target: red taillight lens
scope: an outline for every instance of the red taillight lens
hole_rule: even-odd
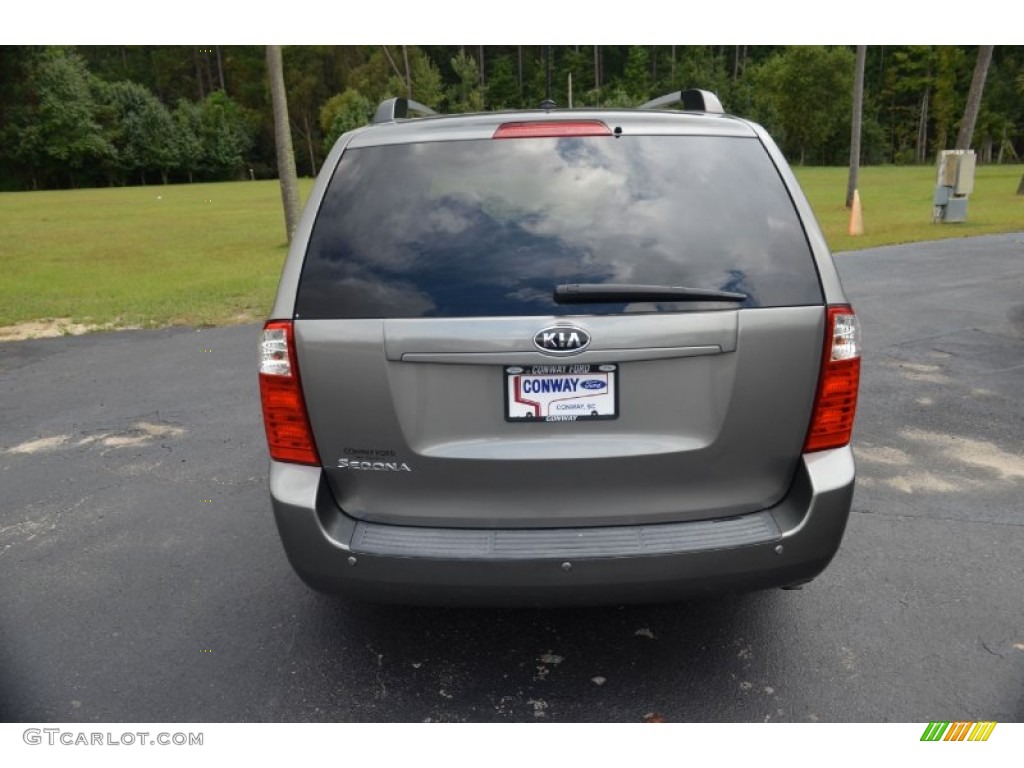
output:
[[[496,130],[492,138],[497,139],[526,138],[574,137],[589,136],[613,136],[612,132],[604,122],[593,120],[561,120],[553,121],[532,121],[504,123]]]
[[[828,308],[826,323],[826,337],[820,376],[811,422],[804,448],[805,453],[845,446],[850,442],[854,423],[859,385],[860,361],[860,345],[859,326],[852,308],[848,306],[834,306]]]
[[[263,415],[269,451],[272,458],[278,461],[315,465],[320,464],[308,419],[298,373],[291,321],[271,321],[266,324],[261,334],[259,376]]]

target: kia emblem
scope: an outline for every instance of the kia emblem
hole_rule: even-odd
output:
[[[588,347],[591,341],[589,333],[581,328],[574,326],[552,326],[543,329],[534,335],[533,342],[538,350],[546,354],[562,356],[578,354]]]

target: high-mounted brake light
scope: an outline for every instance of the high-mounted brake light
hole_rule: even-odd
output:
[[[615,135],[604,122],[593,120],[550,120],[542,121],[511,122],[502,124],[495,132],[492,139],[571,137],[596,136],[610,136]]]
[[[309,422],[299,379],[291,321],[271,321],[266,324],[261,334],[259,376],[264,424],[271,458],[278,461],[314,465],[320,464]]]
[[[810,426],[804,448],[805,453],[846,446],[850,441],[855,417],[859,383],[861,345],[857,317],[850,306],[831,306],[827,310],[825,342],[818,387]]]

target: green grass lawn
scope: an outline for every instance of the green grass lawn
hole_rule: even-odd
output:
[[[986,165],[977,168],[974,193],[969,198],[967,221],[959,224],[933,224],[931,219],[936,170],[931,166],[899,167],[893,165],[861,168],[858,185],[863,209],[864,232],[862,236],[852,237],[848,234],[850,211],[844,207],[848,171],[844,168],[798,168],[794,169],[833,251],[843,251],[908,242],[1018,231],[1024,231],[1024,197],[1015,194],[1024,169],[1021,165]]]
[[[286,252],[286,241],[278,182],[267,181],[0,194],[0,326],[47,318],[66,318],[74,322],[148,327],[175,324],[219,324],[261,317],[268,311]],[[302,191],[307,194],[312,182],[303,182]]]
[[[214,325],[262,318],[270,307],[286,248],[278,182],[263,181],[0,194],[0,327],[35,320],[62,318],[77,323],[118,326]],[[931,205],[935,176],[933,167],[868,167],[861,170],[860,186],[866,235],[854,238],[847,235],[849,213],[844,205],[847,170],[843,168],[799,168],[795,169],[834,251],[921,240],[1024,230],[1024,197],[1014,194],[1024,168],[1017,166],[980,166],[966,224],[932,225]],[[312,181],[302,181],[303,196],[308,193]]]

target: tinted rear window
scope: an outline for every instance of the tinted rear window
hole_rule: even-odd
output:
[[[431,142],[352,149],[344,153],[323,201],[309,243],[298,291],[296,313],[301,318],[379,318],[555,315],[688,310],[695,306],[671,302],[658,303],[558,305],[552,299],[554,286],[564,283],[623,283],[683,286],[745,293],[748,308],[822,304],[822,294],[806,237],[779,174],[759,140],[746,138],[677,136],[612,137]],[[735,304],[703,308],[735,308]]]

